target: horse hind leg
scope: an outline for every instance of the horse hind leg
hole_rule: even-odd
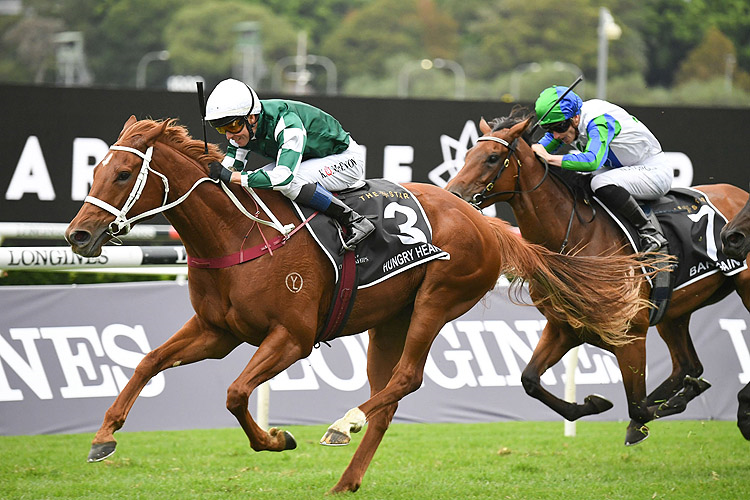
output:
[[[240,343],[236,338],[210,329],[195,316],[163,344],[146,355],[138,364],[133,375],[106,413],[102,424],[95,436],[87,460],[89,462],[100,462],[115,453],[116,443],[114,433],[123,426],[127,416],[136,399],[149,380],[165,369],[210,358],[223,358]]]
[[[647,406],[656,406],[655,417],[658,418],[679,413],[684,411],[689,401],[693,399],[710,387],[710,383],[699,377],[703,372],[703,367],[696,352],[690,336],[688,327],[690,314],[679,318],[665,320],[656,327],[669,350],[673,368],[669,377],[658,386],[655,390],[648,394],[646,402]]]
[[[367,370],[371,397],[381,391],[387,384],[403,350],[403,344],[408,324],[409,313],[393,320],[386,324],[370,330],[370,339],[367,352],[368,359]],[[366,471],[399,405],[395,403],[372,415],[367,424],[367,429],[348,466],[335,486],[328,493],[337,493],[347,491],[355,491],[360,487]]]

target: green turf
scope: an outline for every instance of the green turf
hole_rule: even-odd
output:
[[[354,499],[454,499],[604,500],[609,499],[732,500],[750,498],[750,443],[744,440],[733,422],[672,421],[652,422],[650,439],[635,447],[623,446],[625,423],[578,422],[577,438],[564,438],[562,422],[510,422],[487,424],[396,424],[389,429]],[[335,484],[348,463],[362,434],[355,435],[351,446],[331,448],[317,444],[326,426],[288,426],[299,442],[296,450],[280,453],[252,452],[241,429],[232,429],[167,432],[119,432],[117,453],[102,463],[85,463],[92,434],[0,437],[0,499],[271,499],[275,500],[321,498]]]

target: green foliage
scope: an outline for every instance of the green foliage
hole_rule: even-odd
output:
[[[263,57],[267,65],[272,66],[278,59],[295,53],[297,36],[290,23],[262,5],[249,4],[240,0],[226,1],[213,0],[195,5],[187,5],[178,11],[165,27],[165,36],[173,67],[178,74],[198,74],[215,83],[232,75],[232,68],[237,60],[238,55],[235,51],[235,44],[237,37],[234,27],[237,22],[254,21],[260,24]]]
[[[410,59],[437,58],[454,59],[458,49],[457,26],[453,20],[435,8],[434,3],[430,0],[374,0],[373,2],[347,16],[322,45],[321,53],[336,62],[339,74],[346,79],[358,75],[382,75],[386,69],[386,62],[391,58],[406,55]]]
[[[654,421],[650,439],[630,449],[622,445],[626,423],[610,422],[578,422],[576,438],[564,438],[562,422],[505,422],[485,424],[395,424],[389,428],[354,498],[359,500],[522,499],[545,500],[578,499],[737,500],[750,496],[750,466],[747,459],[747,442],[739,435],[734,422]],[[117,453],[100,464],[84,463],[93,434],[0,437],[0,481],[3,499],[201,499],[322,499],[340,478],[363,434],[355,434],[350,446],[333,448],[317,445],[327,426],[290,426],[299,448],[279,453],[253,453],[244,434],[239,428],[167,432],[119,432]]]
[[[154,86],[172,74],[201,74],[210,87],[224,77],[235,75],[236,33],[232,30],[237,22],[256,21],[262,25],[261,37],[266,71],[259,86],[262,93],[273,85],[271,70],[281,58],[296,54],[298,31],[308,32],[308,53],[330,58],[337,67],[339,88],[349,95],[393,96],[398,90],[397,78],[407,62],[439,58],[457,61],[467,74],[466,99],[477,99],[486,96],[509,96],[513,72],[520,66],[534,61],[546,66],[556,61],[579,67],[593,87],[597,69],[599,7],[607,6],[622,30],[621,38],[608,42],[608,70],[609,84],[641,76],[647,87],[632,95],[634,102],[670,104],[669,89],[702,72],[713,74],[701,77],[705,87],[714,90],[711,78],[724,74],[716,44],[732,43],[736,60],[732,82],[734,95],[727,100],[750,106],[746,93],[750,88],[750,1],[741,0],[572,0],[563,4],[552,0],[321,0],[314,2],[303,0],[142,0],[25,0],[23,15],[0,17],[0,81],[20,83],[53,83],[56,77],[55,47],[50,37],[58,31],[80,31],[84,33],[87,61],[96,85],[133,87],[138,63],[146,53],[168,49],[171,59],[149,65],[147,83]],[[417,75],[409,96],[454,98],[450,73],[437,71]],[[559,75],[539,74],[524,76],[521,99],[527,100],[541,77],[558,79]],[[313,65],[312,89],[321,93],[327,82],[320,67]],[[726,39],[712,42],[717,29]]]
[[[313,2],[306,0],[249,0],[253,2],[265,6],[278,16],[283,16],[297,29],[306,31],[308,35],[309,52],[313,53],[323,38],[333,31],[340,22],[353,10],[362,7],[372,0],[317,0]]]
[[[89,67],[94,75],[97,84],[135,84],[137,66],[142,57],[149,52],[158,51],[165,49],[165,41],[162,35],[164,23],[179,6],[183,5],[184,0],[163,0],[156,2],[149,0],[121,0],[111,3],[111,7],[103,12],[100,23],[84,29]],[[165,76],[167,67],[160,68]],[[153,71],[161,70],[154,66]]]

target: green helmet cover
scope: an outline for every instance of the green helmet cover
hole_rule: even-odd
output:
[[[561,86],[554,86],[543,90],[540,94],[535,103],[535,112],[538,119],[540,119],[547,113],[543,120],[539,121],[540,126],[563,121],[579,114],[582,106],[582,100],[578,95],[571,91],[558,103],[555,103],[559,98],[567,89],[567,87]]]

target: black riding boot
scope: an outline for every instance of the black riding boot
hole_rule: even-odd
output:
[[[353,250],[356,245],[375,230],[374,224],[364,216],[360,215],[337,198],[332,197],[330,205],[324,212],[324,214],[334,219],[343,227],[347,228],[347,238],[344,244],[345,250]]]
[[[659,250],[668,243],[663,234],[655,227],[651,221],[645,214],[634,198],[623,187],[612,185],[608,185],[596,190],[595,195],[610,209],[633,225],[638,232],[640,240],[640,252],[654,252]]]
[[[365,217],[360,215],[333,195],[319,184],[311,183],[302,187],[295,201],[315,209],[337,221],[340,226],[347,229],[347,238],[344,244],[344,250],[352,250],[361,241],[374,231],[375,227],[373,223]]]

